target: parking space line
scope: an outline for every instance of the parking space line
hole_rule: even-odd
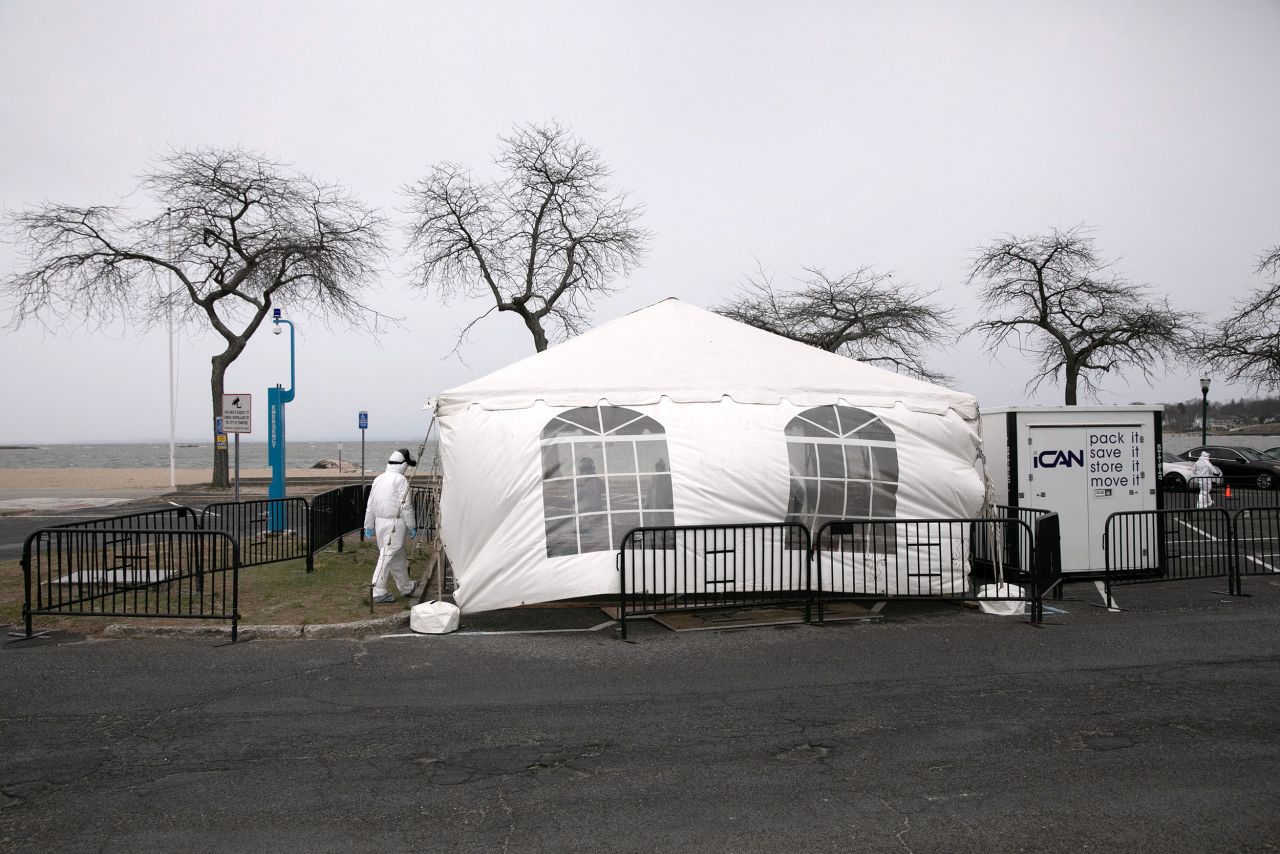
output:
[[[1266,568],[1270,572],[1280,574],[1280,568],[1277,567],[1249,554],[1245,554],[1241,548],[1237,553],[1245,559]],[[1182,519],[1176,520],[1189,529],[1214,542],[1221,542],[1221,538],[1217,538],[1200,528]],[[1279,538],[1267,536],[1259,537],[1237,538],[1237,545],[1242,546],[1247,544],[1272,542]],[[1182,556],[1188,558],[1205,559],[1220,558],[1230,555],[1204,554]],[[1196,542],[1196,540],[1175,540],[1175,544],[1182,545]]]
[[[1179,524],[1181,524],[1198,533],[1212,541],[1220,543],[1221,539],[1213,536],[1207,532],[1189,523],[1183,519],[1178,519]]]
[[[1266,568],[1273,573],[1280,573],[1280,569],[1259,559],[1249,555],[1241,555],[1245,558]]]
[[[1119,612],[1123,610],[1115,603],[1114,594],[1109,599],[1104,581],[1096,580],[1095,586],[1102,598],[1104,603],[1104,607],[1113,612]]]

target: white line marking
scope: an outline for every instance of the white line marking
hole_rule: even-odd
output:
[[[1198,533],[1212,541],[1217,542],[1222,541],[1218,538],[1213,536],[1194,525],[1192,525],[1183,519],[1178,519],[1179,524],[1183,525]]]
[[[1104,605],[1109,611],[1118,612],[1123,611],[1115,603],[1114,596],[1108,601],[1105,583],[1099,580],[1095,582],[1095,586],[1103,599]]]
[[[1246,558],[1246,559],[1265,567],[1273,573],[1280,573],[1280,569],[1252,556],[1248,555],[1241,555]]]
[[[1214,537],[1206,532],[1182,519],[1178,519],[1179,523],[1201,534],[1211,540],[1217,542],[1221,542],[1220,538]],[[1250,555],[1241,555],[1246,559],[1265,567],[1270,571],[1274,573],[1280,573],[1280,569]],[[1252,538],[1245,540],[1239,540],[1236,542],[1263,542],[1268,541],[1272,538]],[[1227,555],[1196,555],[1193,557],[1222,557]]]

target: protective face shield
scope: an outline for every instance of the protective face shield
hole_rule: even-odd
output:
[[[388,460],[388,465],[397,465],[406,464],[410,467],[416,467],[416,462],[412,457],[408,448],[401,448],[391,454]]]

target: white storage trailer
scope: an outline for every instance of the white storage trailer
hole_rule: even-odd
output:
[[[1102,574],[1105,568],[1103,534],[1108,517],[1115,512],[1154,510],[1158,508],[1162,452],[1162,406],[1131,405],[1127,406],[1023,406],[983,409],[981,417],[981,429],[988,472],[993,487],[995,504],[1013,507],[1045,509],[1059,514],[1063,573],[1069,575]]]

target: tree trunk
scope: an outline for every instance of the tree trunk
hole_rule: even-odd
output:
[[[231,361],[225,353],[212,357],[211,385],[212,399],[212,415],[210,426],[214,431],[214,449],[212,486],[216,488],[230,488],[228,448],[218,448],[217,437],[214,419],[220,416],[224,389],[225,372]]]
[[[1079,367],[1068,362],[1064,367],[1065,387],[1065,405],[1072,406],[1077,405],[1077,390],[1079,371]]]
[[[548,339],[538,319],[527,315],[524,320],[534,340],[535,348],[536,352],[544,352],[548,347]]]

